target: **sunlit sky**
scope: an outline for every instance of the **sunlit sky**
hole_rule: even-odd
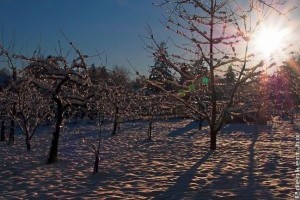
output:
[[[0,28],[2,29],[0,41],[6,46],[8,45],[10,40],[14,37],[15,43],[14,51],[27,55],[31,55],[38,44],[42,47],[42,53],[46,55],[55,54],[54,47],[58,47],[58,41],[67,44],[59,29],[61,29],[67,36],[83,53],[91,55],[98,51],[105,51],[108,66],[118,65],[129,67],[127,59],[134,65],[139,68],[145,68],[153,64],[153,58],[151,58],[148,52],[143,49],[143,44],[139,38],[139,34],[146,34],[145,28],[146,24],[149,24],[159,39],[164,40],[168,37],[168,33],[161,23],[163,10],[157,7],[153,6],[151,0],[90,0],[88,1],[81,0],[0,0]],[[300,29],[298,23],[300,19],[299,10],[298,8],[291,17],[294,24],[293,33],[293,37],[300,36]],[[300,0],[292,0],[294,4],[300,6]],[[64,47],[65,50],[69,48]]]

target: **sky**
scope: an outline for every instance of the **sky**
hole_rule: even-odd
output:
[[[119,65],[130,68],[127,59],[135,66],[147,70],[147,66],[153,65],[153,59],[149,53],[143,48],[144,46],[139,37],[140,34],[146,35],[145,27],[148,23],[152,28],[157,37],[161,40],[166,40],[169,34],[161,23],[164,14],[162,9],[152,5],[153,0],[46,0],[0,0],[0,28],[2,29],[0,41],[7,46],[13,37],[15,43],[15,47],[14,51],[27,55],[32,55],[35,48],[40,45],[42,49],[42,53],[46,55],[55,54],[54,49],[58,47],[58,40],[63,44],[68,44],[59,29],[85,54],[94,55],[96,51],[105,52],[105,56],[101,56],[104,63],[107,56],[107,66]],[[293,15],[293,20],[297,23],[300,19],[298,8]],[[293,2],[300,5],[300,0],[290,0]],[[65,52],[69,47],[62,45]],[[299,25],[297,29],[300,36]]]
[[[46,55],[53,54],[55,45],[58,48],[58,41],[67,43],[59,29],[85,54],[93,55],[97,52],[106,52],[102,59],[104,63],[107,58],[107,66],[119,65],[122,66],[128,66],[127,58],[134,65],[138,67],[147,66],[153,64],[153,59],[145,49],[143,44],[139,36],[141,34],[146,35],[145,28],[147,24],[151,25],[152,29],[157,30],[157,35],[162,37],[167,37],[163,27],[159,21],[162,19],[161,10],[151,4],[151,0],[90,0],[88,1],[80,0],[5,0],[0,0],[0,12],[1,44],[3,40],[7,47],[10,41],[13,37],[15,41],[15,51],[20,52],[26,55],[31,55],[38,44],[42,47],[42,52]]]

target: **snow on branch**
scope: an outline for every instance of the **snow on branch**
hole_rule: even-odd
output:
[[[37,86],[39,88],[48,92],[53,93],[54,93],[55,89],[49,84],[46,82],[44,82],[34,78],[29,79],[30,81],[31,82]]]

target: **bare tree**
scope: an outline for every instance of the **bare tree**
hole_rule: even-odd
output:
[[[104,122],[105,116],[106,114],[107,116],[107,105],[109,100],[108,100],[106,95],[104,95],[108,93],[107,92],[104,88],[103,90],[103,84],[102,87],[98,88],[98,92],[97,93],[94,97],[91,104],[90,105],[92,111],[95,112],[96,110],[97,114],[97,118],[96,121],[98,128],[99,132],[98,133],[97,143],[95,144],[94,144],[91,142],[89,143],[93,144],[92,146],[93,148],[95,161],[94,159],[93,175],[94,174],[98,173],[99,169],[100,159],[101,146],[102,138],[102,127]]]
[[[45,93],[51,95],[51,100],[53,104],[54,109],[55,129],[52,134],[52,141],[50,149],[49,156],[47,163],[49,164],[57,161],[58,148],[58,144],[60,133],[61,127],[63,123],[63,119],[64,113],[68,107],[73,106],[85,106],[86,101],[91,95],[91,94],[88,88],[89,82],[89,78],[85,71],[88,68],[83,57],[80,53],[79,59],[75,59],[71,65],[67,65],[67,61],[62,57],[50,57],[46,59],[40,59],[30,63],[31,64],[27,67],[32,69],[33,76],[30,81],[39,89]]]
[[[75,58],[70,64],[66,58],[61,56],[54,57],[50,56],[46,58],[40,57],[34,57],[29,58],[22,55],[13,54],[9,55],[2,47],[2,50],[8,58],[12,58],[17,60],[21,60],[26,66],[26,74],[28,82],[33,85],[44,95],[48,96],[51,103],[50,107],[54,110],[55,127],[52,133],[52,140],[47,163],[49,164],[57,161],[58,149],[58,144],[61,128],[63,124],[64,114],[67,109],[72,106],[85,106],[87,99],[92,95],[89,89],[90,80],[86,71],[88,67],[85,60],[89,56],[82,55],[79,50],[78,51],[70,41],[70,44],[77,54],[79,58]],[[17,116],[17,113],[12,112],[12,116]]]
[[[145,96],[139,95],[139,97],[137,99],[138,103],[137,105],[139,108],[139,115],[144,117],[144,118],[148,120],[148,125],[147,134],[148,140],[152,141],[152,133],[154,126],[155,119],[159,117],[159,116],[162,112],[161,111],[161,107],[163,104],[162,99],[162,95],[149,95]]]
[[[8,50],[6,50],[1,44],[0,47],[0,56],[4,59],[3,62],[6,62],[8,67],[12,72],[11,78],[13,83],[14,82],[17,80],[17,70],[16,63],[15,63],[13,58]],[[9,144],[14,143],[15,127],[15,121],[12,119],[11,118],[10,125],[9,143]],[[15,107],[15,103],[12,99],[12,110],[15,115],[16,112]],[[13,42],[10,43],[12,44],[8,45],[11,47]],[[13,39],[12,41],[14,41]]]
[[[172,83],[183,91],[188,91],[188,95],[197,96],[198,105],[202,105],[200,110],[192,101],[187,101],[187,95],[180,95],[174,93],[166,90],[158,83],[150,80],[149,83],[160,89],[170,96],[183,103],[193,114],[208,121],[210,128],[210,149],[215,150],[217,147],[217,134],[222,127],[225,116],[228,115],[234,106],[237,90],[252,77],[256,76],[262,72],[263,67],[271,67],[273,64],[266,66],[263,60],[254,61],[257,59],[249,49],[254,34],[266,19],[269,14],[273,12],[284,16],[286,14],[279,11],[285,5],[284,1],[259,1],[253,0],[246,2],[242,1],[222,0],[210,0],[206,1],[198,0],[162,0],[157,5],[161,7],[167,7],[169,15],[165,19],[165,27],[179,37],[180,43],[172,39],[173,45],[178,48],[177,53],[159,53],[160,45],[149,26],[146,28],[148,35],[142,37],[147,49],[151,52],[156,59],[164,63],[173,70],[175,74],[186,81],[186,84],[179,84],[174,81]],[[224,73],[225,69],[231,65],[237,77],[234,84],[230,87],[224,87],[217,75]],[[197,72],[200,66],[208,71],[207,75],[201,75]]]
[[[126,117],[129,113],[130,99],[130,81],[129,72],[125,69],[121,67],[115,66],[112,71],[110,77],[110,83],[108,84],[109,90],[108,94],[110,99],[111,115],[113,118],[113,122],[112,135],[116,134],[117,129],[120,129],[120,123],[122,119]]]
[[[31,144],[30,142],[35,133],[37,127],[42,123],[45,118],[49,116],[51,111],[49,99],[48,99],[39,92],[37,88],[35,88],[33,84],[29,82],[25,79],[26,75],[22,74],[25,75],[19,81],[15,82],[12,86],[7,88],[4,94],[6,100],[8,100],[6,103],[6,110],[9,116],[16,122],[17,122],[23,133],[25,135],[25,139],[27,150],[31,150]],[[12,103],[9,99],[15,99],[15,102]],[[15,107],[9,105],[14,103]]]

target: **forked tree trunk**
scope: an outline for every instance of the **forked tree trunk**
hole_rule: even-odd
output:
[[[60,133],[60,129],[63,121],[63,109],[61,105],[58,105],[58,109],[56,117],[56,121],[54,133],[53,131],[52,136],[52,140],[49,155],[49,157],[47,161],[47,164],[49,164],[57,162],[58,149],[58,145]]]
[[[216,150],[217,136],[217,132],[214,131],[210,131],[210,150]]]
[[[5,121],[3,120],[1,124],[1,140],[0,141],[5,141],[6,137],[5,136]]]

